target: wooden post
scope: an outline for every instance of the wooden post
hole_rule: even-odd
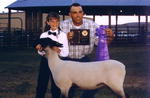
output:
[[[138,31],[140,34],[141,30],[140,21],[141,19],[139,14],[138,17]]]
[[[43,32],[42,27],[43,23],[43,19],[42,12],[40,10],[37,14],[37,33],[39,33]]]
[[[148,31],[148,15],[144,16],[146,17],[146,34]]]
[[[32,24],[32,33],[37,33],[38,32],[37,29],[37,22],[38,24],[37,15],[37,11],[35,11],[37,10],[33,11]]]
[[[8,35],[10,35],[6,38],[8,38],[7,40],[8,42],[7,44],[10,48],[12,46],[11,41],[12,43],[11,32],[11,9],[8,9]]]
[[[109,19],[108,23],[109,21],[108,25],[109,23],[109,28],[111,28],[111,15],[110,13],[108,17]]]
[[[95,15],[93,15],[93,21],[95,21]]]
[[[11,33],[11,9],[7,9],[9,10],[8,13],[8,32]]]
[[[65,15],[63,15],[63,20],[65,20]]]
[[[116,15],[116,21],[115,32],[116,34],[118,31],[118,15]]]
[[[28,10],[26,11],[25,12],[25,28],[28,33],[32,31],[32,11]]]

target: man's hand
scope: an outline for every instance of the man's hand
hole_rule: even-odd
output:
[[[106,29],[105,30],[107,37],[107,43],[110,44],[114,38],[115,37],[113,32],[112,29],[108,28]]]
[[[67,35],[68,40],[71,40],[73,38],[74,34],[74,32],[68,32]]]

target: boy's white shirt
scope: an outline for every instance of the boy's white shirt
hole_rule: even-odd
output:
[[[47,38],[48,37],[55,41],[59,42],[59,43],[63,44],[63,47],[60,48],[61,51],[59,55],[62,57],[67,57],[69,53],[68,41],[66,33],[65,33],[61,31],[60,32],[58,35],[58,30],[52,31],[53,30],[48,30],[51,32],[56,32],[56,36],[52,35],[54,34],[49,35],[48,32],[49,31],[42,33],[40,36],[40,38]],[[44,51],[38,51],[38,54],[42,56],[46,54],[45,53]]]

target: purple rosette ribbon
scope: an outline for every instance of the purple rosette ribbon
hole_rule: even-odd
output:
[[[97,35],[99,39],[98,40],[98,45],[96,51],[96,61],[100,61],[107,60],[109,59],[109,55],[107,43],[107,36],[105,30],[105,29],[109,27],[105,26],[100,26],[100,27],[96,29],[96,37]]]

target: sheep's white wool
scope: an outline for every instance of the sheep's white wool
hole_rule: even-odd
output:
[[[125,95],[123,88],[123,84],[125,76],[126,73],[124,64],[121,63],[121,62],[114,60],[109,60],[93,62],[82,62],[66,61],[60,60],[57,53],[50,48],[49,47],[45,48],[46,54],[47,59],[48,57],[48,61],[50,69],[52,72],[53,77],[56,84],[61,90],[62,94],[66,96],[67,98],[69,90],[72,85],[72,84],[76,84],[78,86],[83,89],[95,89],[101,87],[102,85],[106,85],[110,87],[112,90],[123,98],[126,98]]]

